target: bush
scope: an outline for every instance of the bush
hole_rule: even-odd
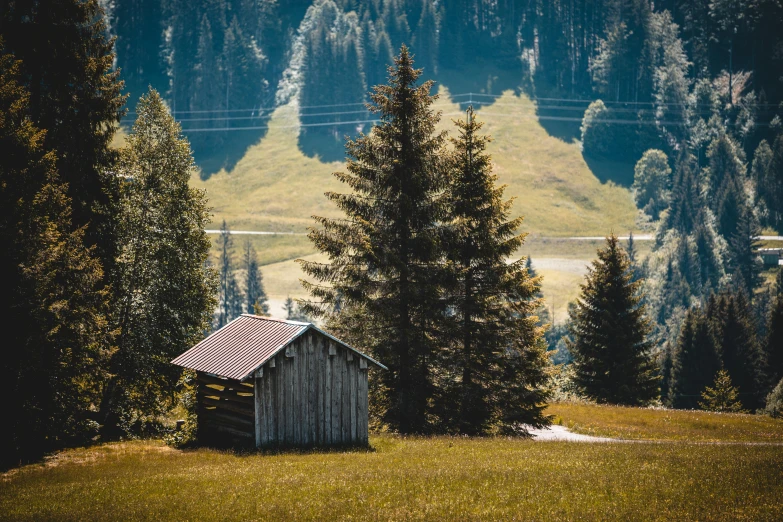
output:
[[[633,188],[636,205],[654,220],[658,220],[661,212],[668,206],[670,197],[671,177],[672,170],[669,165],[667,155],[662,151],[655,149],[650,149],[645,152],[635,167]]]
[[[783,379],[782,379],[767,397],[765,412],[774,418],[783,417]]]

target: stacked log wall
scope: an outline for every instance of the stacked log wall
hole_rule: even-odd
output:
[[[235,445],[252,446],[255,440],[254,417],[254,392],[253,383],[242,383],[236,380],[218,378],[198,371],[197,376],[198,426],[198,439],[204,443],[222,445]]]

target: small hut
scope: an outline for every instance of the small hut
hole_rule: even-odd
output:
[[[252,315],[244,314],[171,361],[177,365],[197,371],[197,391],[198,438],[202,442],[260,447],[271,446],[360,445],[368,442],[368,369],[386,367],[310,323],[278,320]]]

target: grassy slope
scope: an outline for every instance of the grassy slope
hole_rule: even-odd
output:
[[[636,213],[628,190],[609,182],[603,183],[595,177],[582,157],[577,144],[565,142],[548,134],[535,118],[534,105],[527,97],[513,95],[509,90],[492,105],[478,110],[478,117],[486,122],[484,130],[494,137],[489,149],[500,181],[508,186],[506,196],[516,198],[514,215],[525,215],[522,229],[532,233],[519,255],[590,260],[594,255],[598,243],[545,240],[539,236],[602,235],[613,229],[623,232],[633,228]],[[259,143],[251,147],[231,172],[222,171],[205,181],[194,176],[192,185],[206,190],[214,209],[216,224],[225,218],[234,230],[303,231],[312,224],[311,214],[337,216],[335,209],[322,194],[328,190],[345,190],[330,174],[344,167],[341,163],[323,163],[316,158],[308,158],[297,147],[298,128],[295,107],[287,106],[278,108],[271,119],[269,132]],[[250,239],[258,251],[274,313],[286,296],[304,297],[298,282],[302,273],[292,259],[315,254],[304,236],[276,236]],[[567,302],[575,298],[582,273],[545,266],[539,273],[544,276],[544,295],[555,302],[556,317],[564,317]],[[441,129],[451,129],[451,119],[462,116],[458,105],[448,102],[448,91],[441,87],[441,97],[436,106],[443,112]],[[238,246],[247,241],[247,236],[235,238]]]
[[[559,520],[773,520],[779,517],[783,496],[783,450],[777,447],[652,444],[537,442],[514,439],[412,438],[372,437],[373,452],[296,453],[239,455],[211,450],[176,451],[155,442],[118,443],[67,452],[47,465],[32,465],[4,476],[0,482],[0,518],[18,520],[366,520],[490,520],[494,519]]]
[[[783,421],[760,415],[726,414],[698,411],[676,410],[663,410],[582,404],[561,403],[550,405],[546,412],[556,416],[558,422],[578,433],[624,439],[696,441],[703,442],[727,441],[732,442],[770,442],[783,443]]]
[[[507,196],[517,198],[514,214],[527,216],[523,228],[535,234],[552,235],[602,235],[613,229],[624,231],[634,228],[636,213],[629,191],[610,182],[602,183],[594,176],[575,143],[566,143],[548,134],[536,119],[534,104],[524,96],[516,96],[508,91],[492,105],[478,111],[478,118],[486,121],[485,130],[495,138],[489,148],[500,182],[508,185]],[[342,163],[323,163],[316,158],[308,158],[297,148],[298,122],[294,106],[284,106],[276,110],[271,119],[268,134],[257,144],[251,147],[231,172],[222,171],[204,181],[194,176],[193,186],[206,189],[214,210],[216,223],[225,218],[233,229],[288,231],[304,231],[311,223],[311,214],[336,216],[335,208],[322,196],[326,190],[345,190],[330,174],[342,168]],[[451,119],[461,115],[458,105],[449,103],[446,89],[441,88],[442,96],[436,107],[444,113],[440,128],[452,130]]]

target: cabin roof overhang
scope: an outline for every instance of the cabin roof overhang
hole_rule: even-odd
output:
[[[311,323],[279,320],[247,314],[241,316],[215,332],[173,360],[173,364],[186,368],[211,374],[216,376],[243,381],[249,378],[260,368],[294,341],[309,331],[315,331],[351,351],[377,368],[388,370],[384,365],[321,329]]]

